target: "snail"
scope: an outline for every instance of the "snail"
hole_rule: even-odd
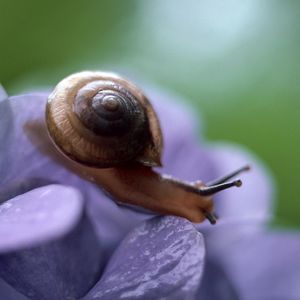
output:
[[[240,180],[226,182],[241,172],[248,169],[248,165],[207,185],[199,181],[193,183],[185,182],[167,175],[160,174],[152,168],[161,166],[161,156],[163,145],[162,135],[158,118],[148,98],[134,84],[114,73],[85,71],[68,76],[60,82],[49,96],[46,107],[46,121],[49,134],[56,147],[66,156],[77,164],[80,171],[110,194],[116,201],[132,205],[136,205],[161,214],[168,214],[184,217],[193,222],[198,223],[208,219],[212,225],[216,223],[216,217],[213,211],[213,205],[212,194],[228,188],[242,185]]]

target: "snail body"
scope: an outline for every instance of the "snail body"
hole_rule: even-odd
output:
[[[230,186],[237,185],[237,182],[224,184],[220,182],[214,186],[206,187],[202,182],[190,183],[184,182],[156,172],[151,167],[161,166],[161,155],[163,144],[162,134],[157,116],[149,100],[137,87],[127,80],[113,73],[85,71],[71,75],[60,82],[48,98],[46,109],[46,121],[49,134],[56,147],[66,156],[77,164],[77,168],[111,194],[115,200],[130,204],[141,206],[159,213],[176,215],[184,217],[194,222],[200,222],[207,218],[213,224],[216,220],[212,213],[213,205],[211,194]]]

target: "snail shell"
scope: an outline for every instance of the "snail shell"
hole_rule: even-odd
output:
[[[50,135],[57,147],[68,157],[82,164],[94,167],[103,168],[110,167],[134,161],[147,166],[161,166],[162,136],[157,117],[150,103],[144,94],[133,84],[113,73],[85,71],[71,75],[60,82],[48,98],[46,110],[46,121]]]

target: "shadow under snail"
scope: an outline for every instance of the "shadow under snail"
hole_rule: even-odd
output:
[[[156,172],[151,168],[161,166],[160,159],[163,145],[162,136],[158,119],[148,99],[135,85],[113,73],[85,71],[71,75],[60,82],[48,98],[46,109],[46,121],[50,136],[57,148],[70,159],[76,162],[81,173],[86,175],[88,179],[98,184],[104,189],[117,201],[128,204],[139,206],[161,214],[175,215],[184,217],[193,222],[201,222],[208,218],[211,224],[216,224],[216,217],[213,211],[212,194],[228,188],[242,185],[240,180],[226,182],[241,172],[249,169],[248,165],[207,185],[200,181],[192,183],[182,181]]]

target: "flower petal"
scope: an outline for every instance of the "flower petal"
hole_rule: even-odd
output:
[[[199,284],[203,269],[204,251],[204,243],[201,234],[197,232],[192,224],[183,218],[170,216],[166,217],[157,217],[142,223],[141,225],[129,233],[113,255],[101,279],[84,300],[97,299],[178,299],[193,299],[194,294]]]
[[[250,238],[242,240],[233,252],[229,260],[226,264],[227,271],[237,283],[241,293],[245,299],[297,299],[300,294],[300,235],[280,232],[268,233],[265,232]]]
[[[59,181],[60,177],[67,174],[59,174],[58,166],[59,164],[59,157],[53,149],[53,147],[47,135],[44,119],[45,110],[45,106],[47,95],[39,93],[34,95],[27,95],[12,97],[5,101],[0,102],[1,129],[6,127],[5,134],[0,136],[1,153],[0,162],[1,164],[0,175],[2,183],[1,188],[16,181],[20,182],[24,179],[33,178],[46,178],[55,181]],[[55,175],[60,175],[57,180]]]
[[[300,294],[300,234],[286,231],[270,231],[259,229],[256,223],[237,223],[235,224],[225,224],[215,227],[214,233],[209,235],[206,239],[207,251],[210,260],[212,260],[222,268],[230,279],[233,286],[235,287],[240,299],[250,300],[297,299]],[[236,235],[232,234],[236,226],[240,227]]]
[[[1,240],[0,249],[1,253],[12,251],[22,248],[31,247],[37,245],[66,234],[75,226],[81,216],[83,208],[83,202],[79,193],[70,188],[57,185],[50,185],[42,188],[36,189],[16,197],[4,203],[0,206],[0,232]]]
[[[205,299],[214,300],[238,300],[239,298],[237,294],[236,289],[231,280],[224,271],[222,267],[213,260],[208,258],[205,263],[203,278],[199,287],[199,289],[196,294],[196,299],[202,299],[207,300]]]
[[[39,188],[18,196],[6,202],[0,206],[0,274],[3,279],[19,291],[31,299],[46,300],[62,300],[81,297],[88,291],[98,278],[101,270],[101,250],[93,228],[84,211],[84,205],[81,195],[75,189],[59,185],[50,185]]]

